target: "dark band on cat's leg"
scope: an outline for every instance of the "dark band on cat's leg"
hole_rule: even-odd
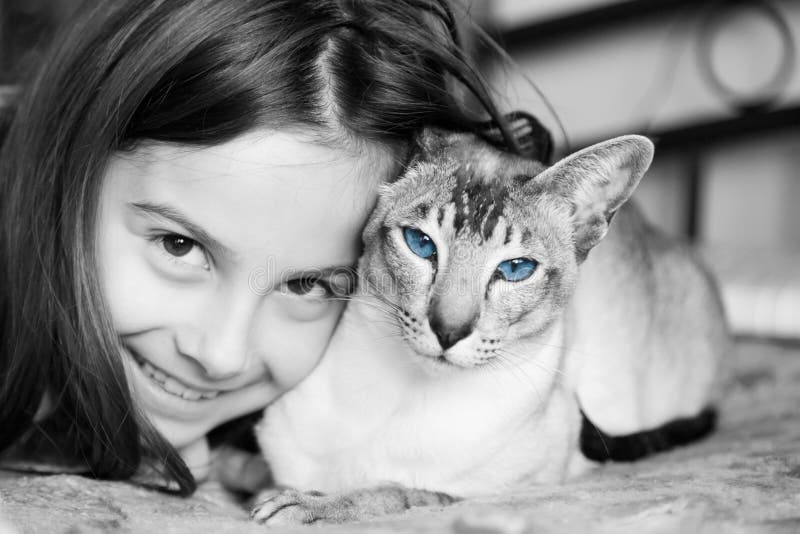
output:
[[[591,460],[600,462],[615,461],[632,461],[702,439],[712,432],[716,426],[717,414],[715,408],[707,407],[695,416],[673,420],[653,429],[622,436],[611,436],[596,427],[582,411],[582,426],[580,436],[580,448],[584,456]]]

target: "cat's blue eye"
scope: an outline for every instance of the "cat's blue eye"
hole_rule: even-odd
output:
[[[516,282],[524,280],[530,277],[534,272],[538,264],[536,261],[528,258],[516,258],[501,262],[498,266],[497,270],[501,277],[507,281],[512,282]]]
[[[431,259],[436,253],[436,247],[432,239],[427,234],[416,228],[410,227],[406,227],[403,231],[404,238],[411,251],[418,256],[425,259]]]

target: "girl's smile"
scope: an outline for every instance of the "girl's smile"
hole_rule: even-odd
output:
[[[149,415],[160,414],[164,417],[177,416],[186,421],[202,421],[208,418],[210,414],[219,409],[228,409],[232,406],[241,403],[248,405],[263,397],[265,404],[281,393],[270,380],[267,372],[250,383],[239,388],[219,389],[199,388],[188,386],[183,382],[183,378],[161,370],[145,359],[133,353],[128,349],[123,349],[127,357],[126,367],[129,380],[137,387],[135,391],[139,402],[150,408]]]
[[[322,355],[343,308],[343,287],[334,274],[354,265],[360,252],[360,230],[373,203],[378,184],[391,177],[395,167],[391,154],[377,146],[337,147],[322,145],[299,133],[259,131],[207,149],[155,143],[112,158],[101,193],[98,226],[97,255],[106,302],[123,350],[128,379],[139,406],[158,429],[176,448],[193,451],[211,429],[226,421],[260,409],[307,376]]]
[[[170,375],[153,365],[144,358],[134,356],[135,360],[139,365],[144,374],[163,390],[172,395],[189,401],[208,400],[212,399],[218,396],[222,392],[219,390],[202,390],[194,389],[181,382],[179,378]]]

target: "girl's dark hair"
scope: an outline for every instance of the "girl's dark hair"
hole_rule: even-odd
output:
[[[93,257],[99,190],[110,155],[135,148],[139,142],[154,141],[205,146],[219,144],[255,128],[307,127],[394,146],[406,146],[423,124],[475,131],[489,119],[505,133],[506,127],[481,79],[458,48],[455,23],[446,0],[104,0],[82,10],[57,41],[34,78],[27,83],[9,111],[0,164],[0,452],[38,429],[56,442],[63,453],[84,463],[92,475],[105,478],[129,478],[146,462],[186,494],[194,490],[195,482],[177,453],[134,408],[119,354],[119,344],[105,309]],[[33,421],[45,395],[52,407],[47,421]],[[462,93],[478,104],[478,111],[467,111]]]

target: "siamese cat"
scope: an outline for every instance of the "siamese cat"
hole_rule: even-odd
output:
[[[358,266],[358,284],[321,362],[307,379],[268,408],[255,433],[278,485],[292,489],[271,492],[253,511],[254,520],[269,524],[356,520],[421,505],[443,505],[458,499],[513,491],[537,483],[559,483],[605,460],[629,460],[703,437],[714,425],[713,405],[720,392],[720,364],[728,348],[728,337],[715,287],[688,250],[654,230],[628,200],[652,160],[653,144],[643,136],[622,136],[579,151],[550,166],[497,149],[472,134],[427,130],[419,137],[417,150],[399,179],[384,186],[363,234],[364,250]]]

